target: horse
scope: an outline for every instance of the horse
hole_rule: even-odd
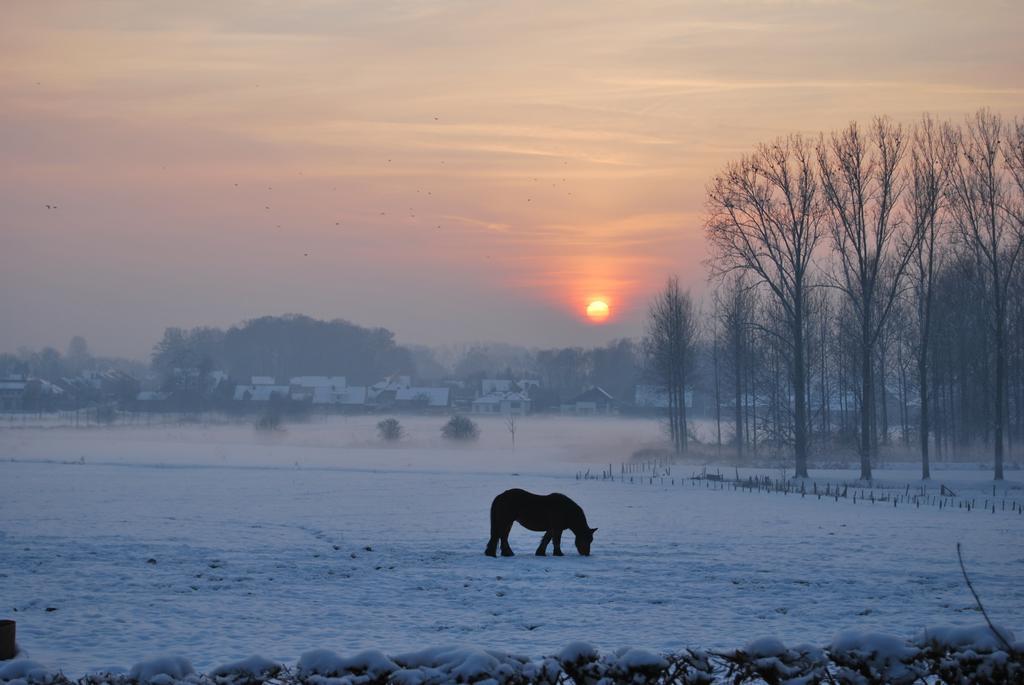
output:
[[[530,530],[545,533],[535,554],[539,556],[545,556],[548,543],[553,541],[553,555],[563,556],[560,545],[562,533],[566,529],[571,529],[575,536],[575,545],[580,555],[589,557],[592,540],[597,528],[590,528],[582,508],[571,499],[560,493],[537,495],[521,489],[509,489],[494,498],[490,511],[490,538],[485,550],[485,555],[496,557],[499,540],[502,556],[514,556],[508,541],[510,530],[515,522]]]

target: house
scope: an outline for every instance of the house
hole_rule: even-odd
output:
[[[330,394],[328,404],[339,406],[340,408],[350,410],[365,407],[367,400],[367,386],[346,386],[345,389],[334,391]],[[317,403],[317,398],[314,398],[314,403]],[[320,399],[324,399],[322,395]]]
[[[301,402],[307,401],[316,404],[336,404],[335,396],[343,392],[346,388],[346,378],[342,376],[302,376],[290,378],[290,399]]]
[[[367,392],[369,398],[375,400],[383,393],[387,393],[390,399],[394,400],[394,394],[397,390],[411,387],[411,380],[410,376],[404,375],[390,376],[368,387]]]
[[[485,415],[489,414],[512,415],[524,415],[529,412],[531,403],[529,396],[525,392],[511,391],[495,391],[472,400],[471,413]]]
[[[233,398],[235,401],[256,402],[267,402],[276,396],[279,399],[287,399],[290,395],[290,386],[258,383],[247,385],[237,385],[234,390]]]
[[[26,377],[18,375],[0,379],[0,410],[11,411],[18,411],[24,409],[24,399],[28,382]]]
[[[585,416],[592,415],[608,415],[614,412],[614,398],[602,388],[595,386],[571,399],[568,403],[563,404],[561,408],[562,414]]]
[[[407,375],[393,375],[375,383],[367,388],[367,403],[379,410],[388,409],[394,406],[396,402],[397,392],[403,389],[407,389],[411,387],[411,378]]]
[[[34,411],[54,408],[56,404],[64,393],[63,389],[45,380],[19,375],[15,375],[0,379],[0,410],[13,411]]]
[[[450,404],[450,389],[446,387],[409,387],[396,389],[394,400],[396,408],[427,410],[446,410]]]
[[[528,393],[531,387],[540,387],[540,381],[532,379],[511,380],[499,379],[481,379],[481,396],[485,396],[497,392],[521,392]]]

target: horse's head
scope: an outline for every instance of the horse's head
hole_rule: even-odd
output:
[[[587,528],[581,532],[576,534],[575,541],[576,547],[580,555],[589,557],[592,540],[597,528]]]

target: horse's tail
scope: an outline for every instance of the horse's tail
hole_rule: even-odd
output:
[[[498,502],[500,495],[493,499],[490,509],[490,533],[492,540],[500,535],[499,525]]]

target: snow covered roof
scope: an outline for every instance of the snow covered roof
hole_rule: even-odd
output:
[[[299,376],[290,379],[290,385],[308,388],[336,388],[340,389],[346,387],[346,377],[342,376]]]
[[[273,377],[265,376],[251,376],[251,385],[275,385],[275,380]]]
[[[371,398],[375,398],[382,393],[387,392],[396,392],[400,389],[411,388],[411,377],[403,374],[398,376],[391,376],[368,387],[368,393]]]
[[[239,385],[235,387],[234,396],[234,400],[269,401],[272,395],[277,394],[284,397],[289,395],[290,386],[278,385],[254,384],[250,385]]]
[[[425,401],[428,407],[447,407],[449,404],[449,397],[450,389],[446,387],[410,387],[408,388],[401,388],[396,391],[395,400],[401,402],[412,402],[417,403]]]

